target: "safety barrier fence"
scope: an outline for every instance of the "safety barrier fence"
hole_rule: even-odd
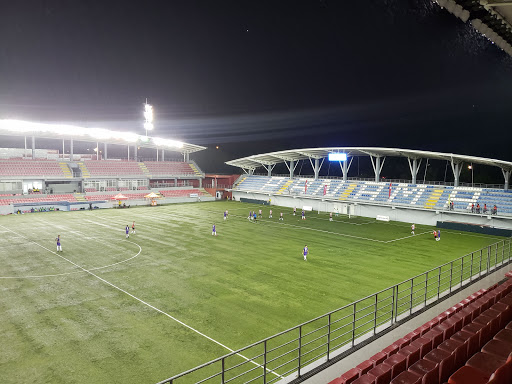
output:
[[[405,321],[415,313],[457,290],[511,262],[511,238],[507,238],[435,268],[383,290],[304,323],[162,381],[157,384],[208,383],[275,383],[284,379],[288,382],[312,370],[314,366],[325,363],[344,353],[350,353],[350,349],[362,342],[387,330],[399,321]]]

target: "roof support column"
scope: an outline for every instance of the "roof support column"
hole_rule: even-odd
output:
[[[162,149],[162,161],[164,161],[165,157],[165,151],[166,150]]]
[[[421,165],[422,159],[418,162],[418,159],[414,158],[411,165],[411,158],[408,158],[409,167],[411,172],[412,180],[412,184],[416,184],[417,182],[417,174]]]
[[[66,140],[62,139],[62,160],[64,160],[65,148],[65,141]]]
[[[127,159],[129,162],[130,158],[130,147],[128,144],[127,149]]]
[[[99,142],[97,142],[96,149],[96,153],[97,157],[96,160],[99,160],[99,155],[100,151],[99,146]]]
[[[350,168],[353,158],[353,157],[350,158],[350,162],[348,162],[348,158],[347,156],[347,160],[343,161],[344,162],[340,161],[339,162],[342,172],[343,176],[343,181],[347,181],[348,176],[348,172]]]
[[[266,169],[268,173],[268,177],[271,177],[271,173],[275,166],[275,164],[270,164],[266,166],[267,165],[262,164],[262,166]]]
[[[502,172],[504,177],[504,189],[507,190],[509,189],[509,183],[511,172],[510,170],[506,170],[502,168]]]
[[[319,159],[317,158],[315,159],[314,170],[314,179],[317,180],[318,180],[319,170]]]
[[[291,160],[290,162],[289,169],[290,175],[290,179],[293,179],[295,167],[295,161]],[[285,163],[286,165],[286,162]]]
[[[451,163],[451,165],[454,176],[454,186],[457,187],[459,186],[459,178],[462,168],[462,163],[454,162],[452,158]]]
[[[190,161],[189,154],[187,151],[185,154],[184,152],[184,160],[185,162],[189,162]]]
[[[70,139],[70,161],[73,161],[73,139]]]
[[[375,182],[379,182],[380,178],[380,173],[384,164],[386,157],[383,157],[383,160],[381,164],[381,156],[375,156],[375,163],[373,159],[374,156],[370,155],[370,157],[375,174]]]
[[[32,136],[32,160],[35,160],[35,138],[36,137]]]
[[[108,160],[107,147],[108,147],[107,143],[104,143],[104,160]]]

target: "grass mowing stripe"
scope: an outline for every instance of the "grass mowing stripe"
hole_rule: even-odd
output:
[[[30,242],[57,256],[85,272],[114,288],[136,300],[154,310],[166,316],[180,324],[231,352],[235,352],[234,350],[194,328],[167,313],[139,298],[119,287],[77,264],[63,256],[33,241]],[[268,372],[273,374],[278,377],[283,378],[281,375],[261,365],[239,353],[235,354],[259,367],[264,368]],[[0,225],[1,227],[14,234],[27,240],[31,240],[28,238]]]

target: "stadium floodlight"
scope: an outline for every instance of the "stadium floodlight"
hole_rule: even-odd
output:
[[[144,105],[144,116],[145,120],[144,127],[146,131],[146,137],[147,135],[147,131],[149,130],[153,130],[154,126],[153,125],[153,108],[149,103],[148,105],[147,100],[146,98],[146,102]]]
[[[331,161],[345,161],[347,160],[347,156],[346,153],[329,153],[328,156],[328,160]]]

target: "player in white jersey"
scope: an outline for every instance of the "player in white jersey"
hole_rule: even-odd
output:
[[[135,230],[135,223],[133,220],[132,227],[132,232],[130,233],[135,234],[136,233]]]
[[[259,217],[262,218],[262,211],[263,210],[259,209]]]
[[[272,218],[272,209],[270,209],[269,214],[269,218]]]
[[[412,224],[411,227],[411,234],[415,235],[415,224]]]
[[[283,213],[284,212],[280,212],[280,216],[279,220],[283,220],[284,222]]]
[[[332,212],[330,212],[329,217],[329,221],[333,221],[333,216]]]

